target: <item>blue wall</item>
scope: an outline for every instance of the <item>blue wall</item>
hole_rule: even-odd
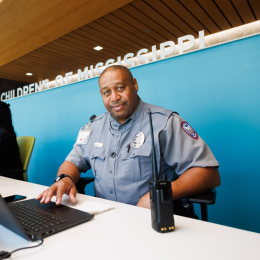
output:
[[[221,224],[257,232],[260,232],[259,221],[260,217],[259,194],[256,189],[260,181],[260,175],[258,163],[260,140],[259,100],[260,90],[259,86],[260,78],[259,70],[260,66],[260,35],[249,38],[157,62],[134,68],[132,72],[139,82],[139,94],[143,100],[178,112],[197,132],[208,144],[219,162],[222,181],[222,185],[217,189],[218,193],[216,205],[209,207],[209,217],[210,221]],[[99,115],[105,111],[99,91],[97,78],[37,94],[15,99],[10,101],[15,129],[19,135],[31,135],[36,137],[36,143],[29,169],[29,181],[46,185],[51,185],[58,169],[75,142],[79,128],[89,121],[89,117],[93,114]]]

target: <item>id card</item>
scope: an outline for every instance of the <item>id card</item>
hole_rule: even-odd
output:
[[[88,143],[89,137],[91,133],[92,129],[83,129],[85,130],[80,130],[77,138],[76,144],[86,144]]]

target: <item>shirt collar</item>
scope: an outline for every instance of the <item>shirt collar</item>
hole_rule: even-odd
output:
[[[113,130],[117,130],[117,131],[121,130],[125,130],[129,128],[133,124],[140,112],[142,108],[143,104],[143,103],[140,97],[138,95],[138,102],[137,106],[135,110],[132,114],[125,122],[121,124],[112,117],[110,113],[110,125]]]

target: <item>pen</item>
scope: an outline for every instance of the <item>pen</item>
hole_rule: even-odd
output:
[[[128,154],[130,149],[130,145],[129,143],[127,149],[128,147],[128,152],[127,150]]]

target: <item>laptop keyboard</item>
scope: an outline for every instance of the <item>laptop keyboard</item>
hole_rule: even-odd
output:
[[[33,208],[30,207],[26,205],[19,203],[19,205],[16,205],[16,203],[12,203],[14,204],[9,204],[9,206],[12,212],[18,220],[21,225],[27,230],[30,230],[36,232],[49,228],[53,228],[67,222],[66,220],[61,219],[49,214],[40,213]]]

